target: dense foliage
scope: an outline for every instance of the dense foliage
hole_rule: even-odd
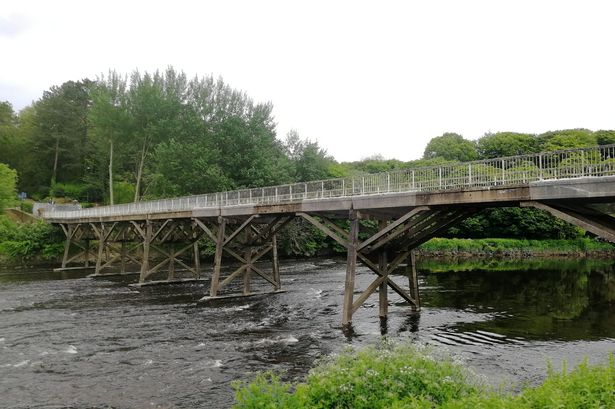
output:
[[[261,408],[340,408],[367,409],[390,408],[427,409],[446,408],[450,409],[501,408],[606,408],[615,407],[615,360],[612,354],[607,364],[593,367],[583,363],[571,371],[556,372],[550,369],[546,380],[541,386],[525,389],[517,395],[492,391],[487,387],[478,383],[476,377],[446,356],[437,356],[436,351],[413,345],[394,345],[384,344],[376,348],[368,348],[357,352],[350,350],[323,362],[311,371],[304,382],[294,385],[281,381],[280,377],[270,373],[258,375],[251,383],[236,383],[236,409]]]
[[[12,169],[6,164],[0,163],[0,212],[5,208],[11,205],[15,202],[16,196],[16,189],[17,175],[16,171]]]
[[[301,138],[296,131],[291,131],[283,141],[277,136],[272,104],[253,101],[248,95],[211,76],[190,78],[170,67],[162,72],[134,72],[126,76],[113,71],[95,80],[69,81],[45,91],[38,101],[16,113],[9,102],[0,102],[0,206],[5,206],[15,198],[12,180],[16,180],[17,188],[35,199],[53,198],[110,204],[148,199],[348,176],[433,165],[454,161],[466,161],[615,142],[615,131],[576,129],[547,132],[539,135],[508,132],[488,133],[474,142],[456,133],[445,133],[432,139],[426,147],[422,159],[405,162],[376,155],[354,162],[338,163],[316,142]],[[553,239],[581,237],[584,233],[536,209],[491,209],[474,216],[448,232],[447,236],[468,238],[507,237],[526,239]],[[297,234],[283,240],[286,252],[292,254],[311,254],[331,245],[322,243],[323,238],[292,224],[290,230]],[[17,171],[17,177],[7,167]]]
[[[61,234],[58,229],[42,221],[24,224],[13,222],[5,216],[0,216],[0,256],[14,260],[25,260],[37,255],[50,259],[55,258],[60,255],[63,250],[63,242]]]

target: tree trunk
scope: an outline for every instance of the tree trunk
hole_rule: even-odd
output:
[[[136,182],[134,201],[135,203],[139,200],[140,196],[140,188],[143,169],[146,154],[146,150],[147,142],[144,142],[142,150],[141,155],[140,161],[138,166]]]
[[[56,181],[57,169],[59,154],[59,137],[57,137],[56,140],[55,151],[54,164],[52,174],[51,183],[52,187],[54,185]]]
[[[109,191],[110,205],[114,205],[114,199],[113,178],[113,151],[114,149],[113,138],[111,138],[110,141],[109,165],[109,171],[108,169],[109,177]]]

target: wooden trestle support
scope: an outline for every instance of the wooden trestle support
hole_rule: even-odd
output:
[[[126,262],[139,265],[139,283],[183,281],[187,278],[178,278],[176,266],[182,267],[194,279],[201,279],[199,240],[204,237],[216,244],[208,296],[201,300],[225,296],[221,291],[236,279],[243,278],[241,295],[252,295],[252,278],[261,278],[278,292],[281,288],[280,273],[277,246],[277,235],[294,217],[301,217],[345,248],[347,252],[347,261],[344,291],[342,325],[350,326],[353,315],[377,290],[380,318],[386,319],[388,312],[388,293],[390,288],[416,310],[421,308],[414,250],[421,244],[443,232],[452,225],[473,214],[481,208],[456,205],[452,206],[417,206],[403,214],[351,211],[348,215],[298,212],[240,217],[196,218],[60,224],[66,238],[61,270],[73,268],[91,268],[92,242],[98,243],[93,276],[110,274],[104,271],[119,263],[120,274],[126,273]],[[615,218],[593,206],[570,202],[556,203],[528,201],[516,203],[520,206],[538,208],[615,243]],[[373,281],[355,298],[357,262],[360,262],[375,274]],[[230,257],[239,264],[231,273],[222,278],[223,254]],[[372,220],[364,224],[365,233],[371,233],[367,239],[359,240],[360,220]],[[271,272],[264,271],[262,259],[271,253]],[[336,223],[335,218],[348,221],[348,231]],[[404,263],[407,267],[405,274],[393,275]],[[78,267],[67,267],[74,262],[83,263]],[[407,275],[407,284],[398,281]],[[378,228],[373,231],[374,221]]]
[[[90,230],[87,224],[77,223],[79,224],[59,224],[66,237],[61,267],[53,270],[56,271],[60,271],[74,269],[85,269],[92,268],[90,264],[91,246],[91,242],[96,239]],[[68,264],[83,263],[82,265],[69,267]]]
[[[419,285],[417,275],[414,249],[421,244],[458,221],[474,213],[476,209],[460,208],[451,209],[443,208],[431,209],[425,206],[415,208],[397,219],[383,218],[378,219],[378,230],[365,240],[359,241],[360,220],[364,217],[359,211],[351,210],[349,216],[350,227],[348,232],[336,225],[333,220],[321,215],[316,216],[305,213],[297,214],[347,249],[347,263],[344,293],[342,324],[348,327],[352,322],[353,315],[374,292],[378,291],[380,318],[386,319],[388,312],[388,289],[391,289],[416,310],[420,309]],[[357,261],[361,262],[377,276],[358,297],[354,298]],[[393,273],[405,262],[407,263],[407,271],[408,285],[399,284],[394,279]]]
[[[277,245],[277,235],[284,226],[291,220],[293,216],[281,216],[268,219],[253,215],[244,220],[230,219],[219,217],[215,226],[216,232],[209,228],[202,221],[197,219],[197,223],[209,238],[216,244],[209,296],[200,300],[203,301],[220,296],[220,290],[237,278],[243,277],[243,288],[242,295],[252,295],[252,272],[272,285],[274,291],[279,291],[281,286]],[[221,271],[223,252],[239,263],[238,267],[226,277],[221,278]],[[256,265],[267,253],[271,253],[271,273],[269,274]]]
[[[301,217],[347,249],[347,264],[344,291],[342,324],[347,325],[352,322],[352,316],[374,292],[378,291],[380,317],[385,318],[388,313],[388,289],[391,289],[416,310],[420,308],[420,302],[414,250],[419,245],[459,220],[473,213],[474,209],[459,208],[451,209],[422,207],[415,208],[398,218],[384,217],[378,218],[378,230],[365,240],[359,241],[360,219],[375,219],[352,209],[348,215],[349,231],[339,227],[332,218],[319,214],[298,213],[264,217],[256,215],[241,219],[219,217],[215,219],[207,218],[152,220],[74,224],[61,225],[66,235],[65,254],[61,268],[80,257],[89,263],[90,241],[98,243],[94,277],[115,274],[126,274],[127,261],[139,267],[139,285],[187,280],[176,276],[176,265],[191,274],[191,279],[201,279],[201,268],[199,254],[199,239],[208,237],[216,246],[208,296],[204,300],[220,297],[221,290],[238,278],[243,278],[242,295],[252,295],[252,281],[255,276],[263,279],[277,291],[281,289],[280,273],[277,246],[277,235],[294,217]],[[358,260],[377,275],[372,282],[358,297],[354,298],[356,269]],[[224,254],[238,262],[237,268],[225,277],[221,277]],[[396,283],[393,274],[404,262],[407,266],[408,285]],[[258,263],[271,252],[271,273],[265,272]],[[81,251],[69,257],[69,249],[77,246]],[[105,272],[113,266],[116,270],[119,262],[119,273]]]

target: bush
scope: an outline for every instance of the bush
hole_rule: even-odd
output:
[[[57,183],[55,183],[50,190],[50,196],[58,198],[64,198],[82,201],[93,201],[100,200],[101,196],[100,189],[91,185],[87,184],[58,183]]]
[[[135,193],[135,187],[131,183],[123,181],[115,181],[114,184],[114,200],[115,204],[129,203],[133,202]]]
[[[33,212],[33,201],[29,200],[25,200],[20,202],[20,209],[24,212],[32,214]]]
[[[434,357],[434,351],[410,344],[396,345],[384,344],[377,348],[368,348],[360,352],[349,351],[323,362],[310,372],[305,382],[294,385],[280,381],[280,377],[272,373],[260,374],[250,383],[234,382],[236,393],[235,409],[261,408],[333,408],[459,409],[492,408],[510,409],[551,408],[615,408],[615,359],[611,353],[607,365],[591,367],[585,362],[569,373],[564,369],[560,374],[549,370],[547,380],[539,387],[527,388],[517,395],[491,391],[478,385],[469,372],[446,357]]]
[[[62,237],[56,228],[42,221],[31,223],[21,224],[13,222],[6,217],[0,217],[0,254],[1,254],[13,259],[25,260],[34,256],[40,253],[44,258],[51,259],[57,257],[62,251]]]
[[[250,408],[288,407],[293,408],[338,408],[369,409],[396,407],[434,407],[425,405],[440,404],[474,394],[480,393],[482,389],[469,379],[467,372],[447,358],[434,358],[432,350],[424,349],[410,344],[396,345],[385,343],[376,348],[367,348],[358,352],[349,350],[336,357],[324,361],[310,372],[305,383],[298,384],[293,393],[290,385],[281,382],[279,377],[270,374],[258,376],[254,382],[246,384],[236,383],[236,409]]]

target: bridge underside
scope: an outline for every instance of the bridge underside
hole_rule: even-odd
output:
[[[109,274],[139,274],[139,285],[208,279],[209,291],[204,300],[224,296],[234,291],[244,295],[254,294],[253,280],[259,280],[274,291],[281,290],[277,241],[279,234],[290,221],[298,217],[315,227],[346,249],[347,261],[342,323],[350,325],[354,313],[374,294],[378,294],[380,317],[387,317],[390,291],[395,292],[414,309],[420,309],[419,288],[416,271],[414,250],[420,245],[483,208],[499,206],[517,206],[538,208],[607,240],[615,242],[615,219],[609,215],[613,209],[603,203],[610,201],[603,195],[535,200],[525,186],[514,192],[509,189],[489,192],[502,200],[484,200],[485,192],[466,192],[465,200],[459,200],[453,206],[449,199],[441,201],[436,197],[418,198],[411,206],[391,196],[388,207],[374,203],[355,209],[353,204],[328,208],[322,203],[317,207],[289,205],[261,206],[258,212],[246,212],[240,207],[209,213],[209,209],[198,209],[189,213],[155,216],[59,222],[66,236],[62,269],[76,262],[82,263],[82,267],[94,268],[94,277]],[[372,282],[365,288],[357,289],[355,280],[358,263],[365,265],[374,274]],[[200,257],[204,250],[213,255],[213,265],[204,272]],[[127,266],[138,266],[137,271],[127,272]]]
[[[440,234],[450,227],[481,209],[477,206],[417,206],[398,216],[385,218],[351,210],[342,223],[339,214],[329,215],[310,213],[300,213],[230,218],[220,217],[210,219],[202,218],[62,224],[66,237],[62,270],[77,262],[83,267],[94,269],[93,276],[124,274],[139,274],[139,285],[146,285],[208,279],[210,292],[202,300],[225,296],[234,291],[244,295],[253,295],[253,280],[258,279],[274,291],[282,290],[277,243],[278,233],[294,218],[300,218],[317,228],[346,249],[347,256],[342,323],[346,325],[352,323],[352,316],[374,293],[378,293],[380,318],[388,315],[389,291],[395,292],[415,310],[421,308],[414,250],[423,243]],[[541,209],[610,241],[615,241],[615,219],[596,207],[574,203],[548,203],[529,201],[518,205]],[[365,265],[374,275],[373,281],[364,289],[356,289],[355,278],[358,263]],[[203,246],[213,254],[213,266],[204,270],[201,265]],[[128,265],[138,271],[127,271]],[[225,263],[232,269],[222,269]]]

